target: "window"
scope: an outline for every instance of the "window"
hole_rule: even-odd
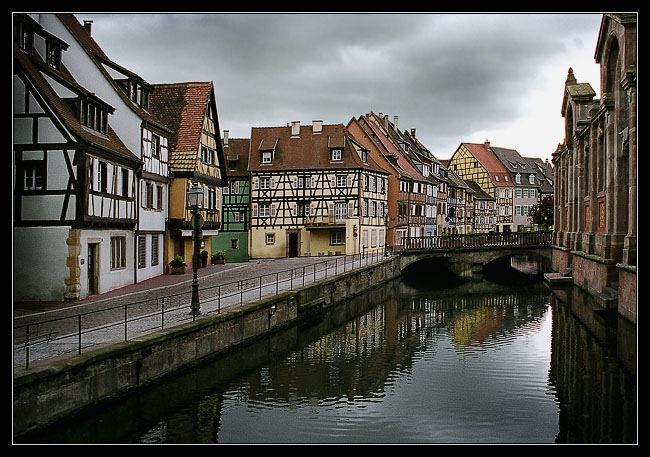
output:
[[[265,164],[269,164],[272,163],[272,153],[270,152],[263,152],[261,156],[261,163]]]
[[[499,182],[499,178],[496,174],[494,177],[495,177],[495,181],[498,182]]]
[[[515,176],[515,181],[516,183],[520,183],[521,181],[521,176],[518,172]]]
[[[99,163],[98,172],[98,178],[99,188],[98,190],[102,192],[107,192],[107,184],[108,180],[107,171],[107,163],[105,162],[100,161]]]
[[[152,134],[151,152],[153,157],[158,158],[160,155],[160,137],[154,134],[153,136]]]
[[[535,184],[535,176],[534,174],[530,174],[529,177],[529,183],[531,184]]]
[[[333,149],[331,152],[331,161],[341,161],[342,159],[342,153],[341,149]]]
[[[259,217],[269,217],[271,212],[270,209],[270,204],[268,203],[260,203],[259,206]]]
[[[275,243],[275,234],[273,233],[266,233],[265,236],[265,241],[267,245],[271,245]]]
[[[348,204],[344,202],[344,203],[337,202],[336,204],[335,202],[335,219],[343,219],[347,217],[348,209]]]
[[[24,190],[42,190],[43,182],[43,161],[25,161],[24,164]]]
[[[235,250],[238,249],[239,249],[239,239],[231,239],[230,242],[230,248]]]
[[[129,181],[128,177],[129,173],[127,168],[121,168],[121,195],[125,197],[129,196],[128,195]]]
[[[144,268],[146,265],[146,235],[142,235],[138,236],[138,268]]]
[[[260,177],[259,180],[259,188],[262,189],[270,189],[270,178],[268,177]]]
[[[334,232],[330,232],[330,245],[339,245],[344,244],[344,236],[342,231],[332,231]]]
[[[126,268],[126,236],[111,236],[111,269],[119,269]]]
[[[347,176],[345,175],[337,175],[336,178],[336,187],[346,187],[347,180]]]
[[[60,66],[61,54],[61,47],[59,43],[51,42],[48,41],[47,46],[46,54],[47,64],[51,67],[58,70]]]
[[[151,261],[151,266],[155,266],[159,264],[159,236],[157,235],[152,235],[151,252],[152,252]]]

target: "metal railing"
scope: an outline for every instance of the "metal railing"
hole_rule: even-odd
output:
[[[497,232],[481,234],[462,234],[419,237],[404,237],[402,240],[402,250],[435,249],[476,248],[522,247],[523,246],[531,247],[550,246],[552,241],[552,231],[537,231],[535,232]]]
[[[13,331],[14,345],[14,366],[20,365],[22,359],[27,370],[31,361],[74,352],[81,354],[84,349],[101,343],[126,341],[145,332],[162,329],[195,319],[196,315],[190,312],[192,291],[189,291],[141,300],[61,317],[14,325]],[[338,256],[308,265],[200,288],[200,299],[201,313],[221,313],[222,308],[242,305],[285,291],[303,287],[307,284],[374,263],[386,256],[383,248],[352,255]],[[29,316],[14,318],[15,322]]]

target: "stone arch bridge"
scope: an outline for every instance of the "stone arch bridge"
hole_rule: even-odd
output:
[[[499,259],[516,255],[533,255],[551,259],[551,251],[552,231],[540,231],[538,232],[521,232],[434,236],[428,237],[403,237],[399,260],[399,267],[401,271],[418,261],[435,258],[459,260],[471,266],[472,273],[480,274],[486,264]]]

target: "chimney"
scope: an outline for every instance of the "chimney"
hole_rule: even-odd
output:
[[[300,121],[292,121],[291,124],[291,136],[294,137],[299,137],[300,129]]]
[[[229,130],[224,130],[223,133],[223,143],[224,147],[228,147],[229,143]]]
[[[413,128],[411,130],[411,135],[414,139],[416,135],[416,130],[417,129]]]
[[[389,117],[387,113],[384,118],[384,124],[385,124],[384,126],[387,131],[388,129]]]
[[[484,143],[485,148],[488,149],[490,148],[490,144],[489,140],[486,139]]]
[[[399,132],[398,125],[398,117],[396,114],[394,117],[394,127],[397,132]]]
[[[91,36],[91,32],[93,20],[84,20],[83,27],[88,36]]]
[[[313,134],[318,134],[322,133],[323,121],[321,120],[314,120],[313,123]]]

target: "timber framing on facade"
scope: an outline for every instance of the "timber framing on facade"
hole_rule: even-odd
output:
[[[169,164],[171,176],[168,231],[166,243],[168,255],[167,262],[179,255],[186,259],[192,256],[192,229],[191,224],[192,210],[189,205],[187,195],[192,183],[197,183],[204,193],[203,204],[199,211],[204,221],[202,229],[202,250],[211,251],[211,237],[217,234],[222,225],[221,202],[222,187],[227,184],[223,147],[221,141],[216,99],[212,82],[189,82],[187,83],[155,84],[150,99],[150,109],[172,132],[169,142]]]
[[[251,175],[251,213],[250,258],[269,257],[287,257],[311,255],[351,254],[384,250],[388,189],[385,171],[368,155],[367,150],[353,139],[342,124],[327,125],[315,120],[313,125],[305,126],[296,121],[286,127],[273,127],[253,128],[251,134],[251,146],[248,169]]]

